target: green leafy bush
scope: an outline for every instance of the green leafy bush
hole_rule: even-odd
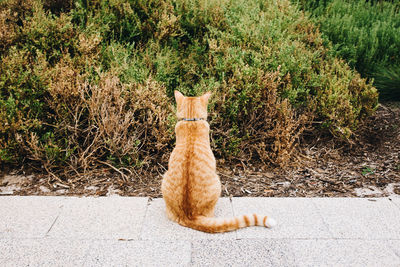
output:
[[[324,46],[320,33],[307,17],[287,0],[271,1],[246,1],[242,0],[218,1],[154,1],[138,0],[88,1],[64,2],[31,0],[19,6],[20,0],[7,0],[0,4],[1,23],[10,30],[2,33],[7,37],[0,47],[0,157],[3,162],[15,163],[29,160],[60,176],[70,173],[84,173],[101,165],[135,168],[139,171],[154,170],[160,162],[164,165],[174,144],[174,130],[173,91],[178,90],[187,95],[198,95],[206,91],[214,92],[210,107],[212,146],[217,156],[224,159],[260,160],[268,164],[285,165],[295,157],[299,137],[307,126],[318,125],[316,131],[329,131],[334,135],[348,140],[362,118],[372,113],[377,103],[377,91],[343,61],[332,56],[330,48]]]
[[[394,65],[389,67],[378,70],[375,74],[375,79],[374,83],[379,89],[380,87],[380,96],[384,99],[395,99],[399,100],[400,98],[400,65]]]
[[[342,0],[308,1],[299,0],[293,2],[299,2],[301,7],[311,12],[313,19],[320,27],[323,36],[333,44],[333,48],[332,53],[336,56],[343,58],[353,67],[365,77],[371,78],[375,79],[375,84],[380,91],[382,99],[400,100],[400,82],[398,78],[400,61],[400,1],[372,1],[358,0],[354,1]]]

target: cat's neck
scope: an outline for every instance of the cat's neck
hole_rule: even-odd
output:
[[[182,118],[178,120],[185,121],[195,121],[206,120],[203,118]]]

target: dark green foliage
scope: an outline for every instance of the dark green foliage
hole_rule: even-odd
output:
[[[400,64],[400,1],[396,0],[392,1],[338,0],[310,1],[303,1],[299,1],[301,7],[312,13],[313,20],[319,24],[323,36],[333,44],[333,48],[332,53],[336,56],[342,57],[353,67],[362,74],[362,76],[375,79],[375,84],[380,91],[382,99],[400,100],[397,87],[388,87],[389,83],[382,81],[388,79],[389,72],[392,77],[400,75],[400,73],[395,74]]]
[[[393,66],[385,68],[383,68],[374,73],[374,77],[375,79],[374,83],[379,89],[380,87],[380,96],[384,99],[400,99],[400,65],[393,65]]]

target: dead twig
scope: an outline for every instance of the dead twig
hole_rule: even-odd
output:
[[[124,182],[128,182],[126,181],[128,180],[126,175],[121,171],[119,169],[108,163],[100,160],[97,160],[98,162],[110,167],[111,168],[119,173],[124,181]]]

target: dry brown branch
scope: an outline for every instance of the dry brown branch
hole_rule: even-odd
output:
[[[121,171],[117,168],[112,165],[112,164],[102,161],[98,160],[98,162],[107,166],[118,172],[121,176],[124,181],[126,182],[128,180],[126,175]]]

